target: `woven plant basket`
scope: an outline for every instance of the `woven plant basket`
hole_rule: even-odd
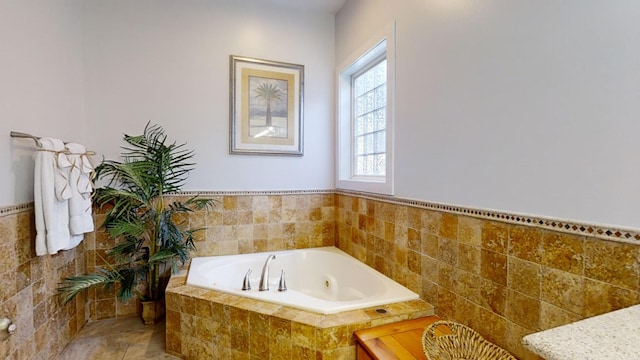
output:
[[[462,324],[450,321],[438,321],[427,326],[423,334],[422,344],[424,352],[428,360],[518,360],[508,352],[500,347],[486,340],[482,336],[472,329]]]

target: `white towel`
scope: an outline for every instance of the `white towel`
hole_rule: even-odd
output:
[[[70,165],[62,152],[64,148],[64,144],[61,140],[53,138],[41,138],[42,147],[36,154],[34,177],[34,197],[36,228],[36,254],[40,256],[48,254],[56,254],[59,250],[68,248],[70,243],[68,200],[71,194],[65,169]]]
[[[75,143],[67,143],[66,148],[68,151],[67,158],[71,165],[69,177],[69,183],[71,192],[71,196],[69,200],[69,213],[70,217],[69,221],[70,231],[72,235],[80,235],[81,239],[84,233],[90,232],[94,230],[94,225],[92,215],[91,193],[93,189],[91,176],[94,168],[86,154],[86,150],[85,146]],[[77,246],[72,239],[71,246]]]

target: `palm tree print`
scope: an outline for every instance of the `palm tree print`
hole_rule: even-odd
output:
[[[262,82],[255,90],[255,96],[258,100],[266,105],[266,122],[265,126],[269,127],[272,126],[272,116],[271,105],[278,103],[282,99],[283,93],[278,86],[272,83],[266,82]]]

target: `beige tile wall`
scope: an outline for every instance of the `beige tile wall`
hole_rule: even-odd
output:
[[[520,345],[520,339],[527,334],[631,305],[640,303],[639,267],[640,251],[637,245],[601,240],[591,236],[572,235],[525,225],[517,225],[345,195],[339,193],[336,197],[337,246],[420,294],[427,301],[436,306],[436,315],[459,321],[476,329],[487,338],[509,350],[522,359],[537,359]]]
[[[197,236],[195,256],[244,253],[321,246],[334,244],[420,294],[427,301],[437,306],[436,314],[470,325],[491,340],[524,359],[536,358],[521,347],[520,338],[526,334],[638,303],[640,299],[640,286],[638,278],[640,251],[637,245],[603,240],[590,235],[574,235],[527,225],[519,225],[362,197],[356,194],[329,193],[290,195],[230,195],[212,196],[220,205],[212,211],[195,213],[185,219],[193,226],[206,228]],[[117,302],[114,294],[94,291],[88,295],[91,320],[136,314],[136,302],[125,304]],[[113,244],[103,232],[97,231],[95,237],[86,242],[88,270],[101,263],[101,257]],[[101,215],[96,215],[97,223],[101,224]]]
[[[426,316],[433,314],[433,306],[421,300],[415,300],[329,315],[323,315],[265,302],[186,285],[186,273],[172,277],[168,287],[166,301],[167,305],[166,334],[168,352],[187,360],[212,359],[235,359],[260,360],[264,359],[285,360],[340,360],[355,359],[355,340],[352,335],[355,330]],[[386,309],[381,314],[377,309]]]
[[[16,332],[6,340],[0,340],[0,359],[22,359],[26,360],[39,359],[55,359],[70,340],[86,323],[85,296],[80,296],[68,305],[63,307],[57,301],[56,290],[60,279],[86,272],[86,252],[84,242],[75,249],[60,252],[56,255],[37,257],[34,250],[35,238],[34,214],[32,205],[22,205],[14,207],[1,209],[0,218],[0,317],[9,317],[17,327]]]
[[[333,246],[335,231],[334,200],[335,196],[332,192],[326,194],[280,195],[249,195],[201,196],[213,199],[218,204],[211,209],[193,213],[178,221],[188,222],[191,228],[202,228],[195,238],[196,251],[190,254],[194,257],[199,256],[224,255],[325,246]],[[94,290],[89,293],[90,320],[96,320],[133,315],[137,313],[135,299],[125,303],[116,300],[115,291],[109,292]],[[95,241],[87,243],[88,270],[93,271],[96,265],[104,264],[107,251],[115,244],[99,226],[104,221],[104,215],[99,210],[96,215],[96,232]]]

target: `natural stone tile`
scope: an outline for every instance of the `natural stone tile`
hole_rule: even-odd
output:
[[[541,290],[541,300],[545,301],[551,304],[571,312],[582,315],[583,311],[584,278],[569,272],[548,268],[543,268]]]
[[[223,199],[223,209],[224,211],[237,210],[238,206],[237,207],[238,201],[238,197],[236,196],[224,196]]]
[[[506,327],[506,331],[505,348],[510,350],[510,352],[520,360],[539,360],[540,358],[536,355],[532,353],[525,348],[522,343],[522,338],[536,331],[528,329],[512,322],[507,320]]]
[[[250,336],[249,342],[250,340],[249,352],[252,358],[261,359],[268,359],[270,351],[270,337],[262,333],[251,331],[249,336]]]
[[[481,276],[486,279],[490,280],[504,286],[507,286],[507,259],[506,255],[492,251],[483,248],[481,251]]]
[[[590,239],[585,242],[584,276],[592,279],[599,280],[620,287],[637,291],[639,284],[639,278],[638,274],[639,266],[639,247],[636,245],[600,240]]]
[[[482,242],[482,220],[469,217],[465,216],[458,216],[458,241],[465,244],[475,246],[481,246]]]
[[[301,346],[295,342],[293,342],[292,348],[291,359],[294,360],[316,360],[316,351],[312,348]]]
[[[291,339],[291,321],[279,318],[275,316],[271,316],[269,320],[270,332],[270,336],[274,338]]]
[[[505,316],[506,318],[525,328],[535,330],[539,330],[540,300],[525,295],[512,289],[508,289]]]
[[[543,247],[542,264],[556,269],[566,271],[575,274],[583,274],[584,246],[585,238],[580,236],[548,231],[543,231],[542,245]]]
[[[422,241],[420,232],[418,230],[411,228],[407,228],[407,230],[408,248],[415,251],[419,251],[418,252],[422,250]],[[395,226],[393,230],[395,231]]]
[[[441,317],[447,319],[455,319],[456,310],[457,296],[454,292],[438,286],[437,301],[437,308],[436,313]]]
[[[640,300],[638,292],[599,281],[586,278],[584,280],[584,309],[583,316],[588,317],[598,315],[623,308],[637,304]]]
[[[438,258],[439,254],[439,239],[437,235],[426,233],[428,232],[423,232],[421,236],[422,240],[422,253],[429,256],[434,258]]]
[[[508,254],[515,257],[537,263],[541,263],[542,243],[542,233],[540,229],[527,226],[510,226],[509,237]]]
[[[249,345],[249,333],[248,329],[243,329],[233,326],[232,325],[230,329],[231,349],[239,351],[248,353]]]
[[[443,262],[439,262],[438,279],[438,284],[442,287],[451,291],[455,291],[456,285],[456,269],[452,266],[448,264]]]
[[[461,296],[456,298],[455,312],[455,317],[456,321],[461,323],[473,329],[477,329],[479,321],[480,307],[477,303],[470,301]]]
[[[458,245],[458,253],[457,266],[461,269],[474,274],[479,275],[481,268],[481,251],[480,247],[461,242]]]
[[[183,296],[181,302],[181,307],[180,311],[186,314],[192,315],[196,315],[196,298],[191,296]]]
[[[484,308],[480,308],[480,321],[476,330],[489,341],[500,346],[505,346],[504,342],[506,331],[506,319],[502,316],[499,315]]]
[[[348,345],[351,335],[348,331],[348,326],[337,326],[332,328],[317,329],[316,334],[316,343],[322,345],[324,349],[334,349]]]
[[[428,210],[423,210],[421,219],[422,225],[422,230],[427,232],[428,234],[437,235],[439,234],[440,218],[441,220],[442,213],[436,211]],[[451,229],[448,230],[451,231]]]
[[[116,313],[115,308],[115,301],[110,299],[111,300],[100,300],[95,302],[95,310],[96,308],[95,315],[96,315],[95,319],[98,320],[114,318]]]
[[[422,270],[421,271],[422,262],[421,255],[417,252],[413,251],[409,251],[408,254],[408,270],[414,273],[419,274],[420,274]]]
[[[428,280],[434,282],[438,282],[439,278],[439,264],[438,260],[433,258],[429,256],[424,256],[424,254],[421,258],[422,263],[421,268],[422,272],[421,273],[423,279]]]
[[[216,329],[218,328],[217,323],[208,319],[200,317],[195,317],[196,324],[195,322],[196,337],[201,340],[207,342],[211,341],[211,340],[216,333]],[[233,329],[230,331],[234,331]]]
[[[438,298],[438,287],[437,282],[427,280],[423,278],[421,285],[420,297],[429,303],[439,309]]]
[[[509,256],[508,259],[508,287],[533,298],[538,299],[540,298],[541,271],[541,265]]]
[[[508,244],[509,229],[508,225],[502,223],[490,221],[485,221],[482,225],[481,244],[482,248],[488,250],[502,254],[506,254],[507,242]]]
[[[556,306],[544,301],[541,301],[540,306],[540,331],[545,330],[556,327],[562,325],[574,322],[582,319],[583,318],[579,315]]]
[[[460,269],[456,269],[456,276],[455,291],[459,296],[474,302],[474,303],[478,304],[481,302],[480,295],[480,288],[481,280],[479,275],[475,274]]]
[[[454,240],[457,239],[458,231],[458,216],[454,214],[442,213],[440,218],[439,225],[439,231],[438,233],[440,237]]]
[[[418,208],[413,207],[409,207],[407,210],[407,227],[417,230],[420,230],[422,227],[421,219],[423,210]]]
[[[439,244],[438,251],[438,259],[452,266],[456,265],[458,261],[458,245],[457,241],[449,239],[450,238],[440,237],[438,243]]]
[[[506,305],[507,289],[505,286],[496,283],[492,281],[486,279],[482,279],[480,286],[480,297],[481,301],[480,305],[487,309],[500,315],[504,314]]]
[[[311,349],[314,349],[316,345],[316,328],[313,326],[296,322],[291,322],[291,338],[293,343],[300,346]]]

